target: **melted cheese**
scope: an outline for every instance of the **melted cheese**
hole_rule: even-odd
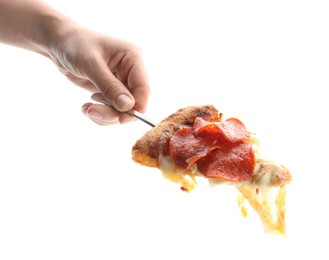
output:
[[[247,200],[251,206],[256,212],[259,216],[263,224],[265,231],[271,233],[280,234],[285,235],[285,186],[279,187],[266,187],[256,188],[256,189],[251,186],[241,186],[236,188],[240,191],[238,202],[242,214],[245,218],[248,214],[245,202]]]
[[[164,157],[160,156],[159,160],[160,164],[160,169],[162,173],[164,178],[181,185],[181,189],[186,191],[190,191],[194,189],[197,183],[196,182],[195,175],[192,170],[178,169],[175,164],[173,160],[169,157]]]
[[[230,183],[215,179],[208,179],[210,186],[213,187],[224,183],[235,186],[239,190],[238,203],[241,213],[245,218],[248,214],[246,203],[247,201],[257,213],[262,221],[265,231],[268,232],[278,234],[285,234],[285,185],[280,183],[280,178],[286,175],[290,172],[283,166],[266,159],[260,157],[260,153],[256,153],[256,164],[253,176],[249,181],[238,183]],[[181,185],[181,189],[188,192],[192,190],[196,187],[196,176],[203,176],[198,170],[195,164],[189,169],[178,169],[170,157],[159,157],[160,169],[164,177],[165,178],[173,182]]]

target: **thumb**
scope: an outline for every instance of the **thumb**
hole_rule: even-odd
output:
[[[94,68],[93,73],[89,78],[96,86],[100,91],[104,97],[113,107],[119,111],[127,111],[133,108],[135,104],[135,100],[130,92],[124,85],[124,84],[117,79],[108,68],[106,65],[104,66],[98,67],[98,69]]]

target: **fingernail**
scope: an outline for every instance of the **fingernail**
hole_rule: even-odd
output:
[[[94,111],[91,111],[86,114],[89,118],[99,120],[103,118],[102,114],[99,113]]]
[[[86,115],[88,110],[89,106],[82,106],[82,107],[81,109],[82,113]]]
[[[119,95],[116,99],[116,103],[120,109],[125,110],[131,109],[134,103],[134,102],[129,96],[125,94],[123,94]]]

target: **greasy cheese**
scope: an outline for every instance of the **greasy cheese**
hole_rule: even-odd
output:
[[[195,175],[192,170],[182,169],[178,169],[175,164],[173,160],[169,157],[160,156],[159,160],[160,168],[164,178],[176,183],[180,184],[183,190],[188,191],[190,191],[194,189],[196,185],[196,180]]]
[[[271,187],[263,187],[255,189],[251,187],[245,186],[236,187],[240,192],[238,202],[242,214],[245,218],[248,213],[245,203],[246,199],[259,216],[263,224],[265,232],[285,235],[285,198],[286,190],[285,186]]]
[[[284,176],[288,171],[284,166],[274,163],[273,161],[262,158],[260,154],[256,152],[256,163],[253,176],[249,181],[234,183],[224,182],[220,180],[212,179],[208,179],[210,186],[216,186],[225,183],[235,186],[239,192],[238,203],[240,210],[243,216],[247,216],[248,212],[245,203],[247,201],[260,217],[266,232],[278,234],[285,234],[285,185],[279,182],[281,176]],[[192,191],[196,186],[196,176],[203,176],[198,170],[195,163],[190,169],[183,169],[177,168],[173,160],[169,157],[162,157],[159,158],[160,165],[160,169],[164,177],[175,183],[179,183],[184,191]]]

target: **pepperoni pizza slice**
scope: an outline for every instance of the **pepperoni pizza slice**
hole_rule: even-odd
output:
[[[159,168],[162,172],[164,177],[180,185],[182,190],[188,192],[196,188],[197,178],[206,178],[212,186],[227,184],[234,186],[239,192],[238,202],[243,216],[247,216],[247,208],[245,202],[248,201],[251,206],[258,214],[263,224],[265,231],[278,234],[285,234],[285,186],[293,179],[287,168],[263,157],[260,152],[258,142],[254,134],[250,133],[239,119],[233,118],[223,119],[222,115],[214,106],[208,105],[206,106],[191,106],[179,110],[162,121],[138,140],[132,148],[132,159],[141,165]]]

